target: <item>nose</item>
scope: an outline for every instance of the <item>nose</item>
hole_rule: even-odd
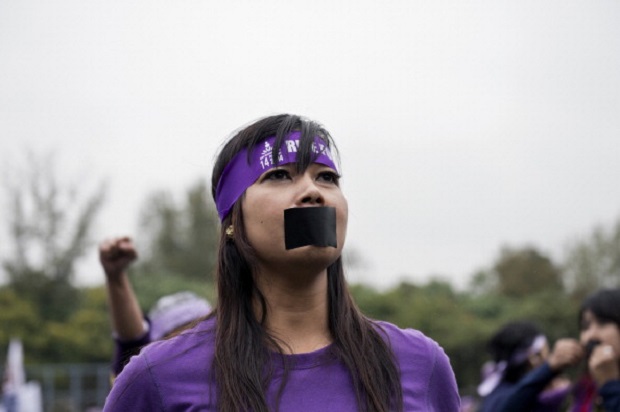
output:
[[[325,199],[320,189],[312,178],[305,173],[303,177],[300,181],[301,189],[298,198],[298,206],[316,206],[325,204]]]

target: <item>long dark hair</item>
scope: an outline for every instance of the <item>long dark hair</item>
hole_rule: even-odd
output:
[[[216,341],[214,366],[218,397],[218,411],[268,411],[265,393],[271,378],[270,360],[273,349],[283,353],[281,344],[262,327],[268,312],[265,298],[256,285],[253,276],[255,254],[246,236],[240,200],[236,202],[231,211],[222,221],[216,274],[218,297],[216,309]],[[402,392],[399,370],[390,347],[381,336],[377,325],[363,315],[354,303],[346,285],[341,257],[327,269],[328,283],[328,324],[333,339],[332,352],[345,364],[352,376],[356,392],[359,410],[385,412],[403,409]],[[297,170],[304,171],[312,162],[316,156],[311,147],[315,137],[320,137],[334,153],[335,145],[328,131],[318,123],[295,115],[282,114],[261,119],[236,133],[222,148],[215,163],[212,176],[212,193],[214,197],[218,181],[225,167],[238,152],[245,148],[251,153],[252,148],[268,137],[277,136],[273,147],[279,147],[290,132],[299,130],[301,134],[296,164]],[[261,318],[257,319],[253,307],[255,301],[261,306]],[[233,239],[227,236],[226,229],[231,223],[234,227]],[[278,393],[281,394],[286,384],[286,371]],[[277,152],[273,150],[273,162],[277,165]]]

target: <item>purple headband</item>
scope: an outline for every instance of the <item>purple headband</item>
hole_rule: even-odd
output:
[[[295,162],[300,142],[300,131],[290,133],[283,142],[282,146],[278,153],[277,164],[273,163],[272,153],[275,136],[270,137],[255,146],[249,158],[245,148],[235,155],[223,170],[217,185],[215,199],[216,207],[221,221],[225,218],[234,204],[245,191],[250,186],[266,171],[281,165]],[[322,139],[316,137],[311,149],[318,155],[314,163],[319,163],[337,170],[330,150]]]

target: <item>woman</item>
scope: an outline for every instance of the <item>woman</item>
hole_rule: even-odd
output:
[[[292,115],[276,115],[259,120],[238,132],[226,143],[217,157],[212,176],[212,191],[221,222],[217,275],[218,301],[213,315],[193,328],[171,339],[152,344],[131,360],[117,380],[105,405],[105,411],[147,410],[292,411],[458,411],[459,399],[455,379],[447,357],[436,343],[417,331],[399,329],[393,325],[368,319],[360,313],[348,292],[344,277],[341,254],[345,239],[348,216],[347,202],[339,186],[339,173],[333,156],[334,144],[327,130],[315,122]]]
[[[516,321],[504,325],[490,340],[489,347],[494,359],[492,363],[485,365],[487,368],[484,379],[478,389],[479,394],[483,397],[481,412],[519,412],[532,411],[549,412],[560,411],[564,401],[569,394],[570,382],[566,379],[558,378],[558,374],[570,366],[578,364],[584,351],[575,339],[559,339],[550,353],[546,337],[536,325],[527,321]]]
[[[580,338],[582,345],[588,349],[587,371],[575,387],[574,398],[573,412],[586,412],[603,410],[609,412],[620,412],[620,289],[604,289],[596,292],[585,299],[581,306],[579,314]]]

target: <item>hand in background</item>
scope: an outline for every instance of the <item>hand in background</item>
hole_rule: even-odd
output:
[[[110,280],[117,280],[126,270],[131,263],[137,259],[138,255],[131,238],[127,237],[120,237],[106,240],[99,245],[99,258],[107,278]]]
[[[588,365],[591,374],[599,387],[608,381],[612,380],[616,380],[620,378],[618,355],[611,345],[602,344],[595,347],[589,360]]]
[[[584,355],[584,350],[577,340],[568,338],[565,338],[557,340],[548,358],[548,362],[551,369],[555,371],[560,371],[565,369],[568,367],[573,366],[580,362]]]

